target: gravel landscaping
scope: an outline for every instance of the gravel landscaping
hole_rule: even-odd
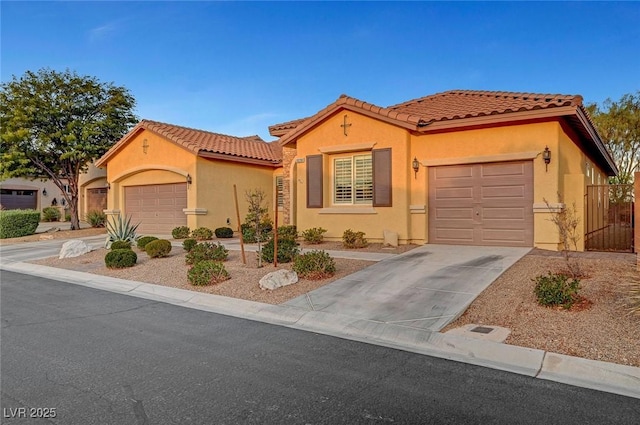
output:
[[[534,250],[510,268],[477,298],[460,318],[446,327],[442,332],[468,324],[504,326],[512,331],[505,343],[580,357],[640,367],[640,317],[628,315],[627,283],[640,281],[640,272],[636,270],[635,254],[605,254],[589,253],[577,255],[580,266],[586,276],[582,279],[579,294],[586,298],[586,302],[580,303],[568,310],[538,306],[533,290],[535,285],[532,279],[538,275],[562,271],[565,267],[564,259],[549,252]]]

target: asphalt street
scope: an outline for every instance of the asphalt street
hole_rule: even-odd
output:
[[[640,423],[640,403],[635,399],[426,356],[162,303],[31,276],[1,272],[1,399],[3,424],[248,424],[357,424],[361,423],[454,424],[635,424]]]

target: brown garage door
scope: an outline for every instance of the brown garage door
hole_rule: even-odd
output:
[[[37,191],[35,190],[0,189],[0,204],[3,209],[37,209]]]
[[[429,239],[430,243],[482,245],[521,246],[528,247],[533,245],[533,169],[531,161],[524,161],[432,167],[429,171]]]
[[[87,212],[94,211],[102,211],[107,208],[107,188],[98,188],[94,189],[87,189]]]
[[[173,228],[179,226],[185,226],[188,220],[182,209],[187,207],[187,192],[186,183],[134,186],[125,187],[125,214],[132,217],[132,223],[141,223],[138,229],[138,234],[163,235],[171,234]]]

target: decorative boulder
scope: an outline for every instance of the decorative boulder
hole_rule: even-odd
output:
[[[391,231],[387,230],[383,230],[383,239],[384,237],[383,245],[386,246],[397,247],[398,245],[398,233],[396,232]]]
[[[261,289],[267,289],[271,290],[297,283],[298,279],[297,273],[294,271],[282,269],[269,273],[260,279],[259,284]]]
[[[69,240],[63,244],[59,254],[59,259],[75,257],[83,255],[90,252],[92,250],[84,241],[80,240]]]

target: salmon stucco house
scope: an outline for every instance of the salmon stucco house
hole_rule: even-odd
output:
[[[140,222],[139,233],[167,235],[174,227],[186,225],[193,229],[203,226],[213,229],[225,226],[237,227],[233,188],[236,184],[242,220],[246,214],[245,192],[254,189],[262,189],[270,200],[276,195],[271,192],[275,186],[276,170],[281,168],[281,147],[276,143],[267,143],[257,136],[245,137],[236,137],[147,120],[143,120],[109,150],[96,164],[107,168],[108,192],[107,216],[121,215],[130,216],[135,224]]]
[[[398,233],[401,242],[537,247],[558,250],[558,231],[549,220],[551,214],[575,203],[582,227],[586,221],[584,215],[584,197],[587,184],[603,184],[618,170],[583,106],[581,96],[456,90],[416,99],[384,108],[344,95],[311,117],[270,127],[271,134],[279,137],[283,151],[284,221],[297,225],[299,229],[320,226],[328,230],[327,237],[339,239],[345,229],[362,230],[370,240],[381,240],[385,229]]]
[[[280,223],[294,224],[301,230],[313,227],[327,228],[326,239],[340,239],[345,229],[364,231],[369,241],[382,241],[384,229],[398,233],[400,243],[429,243],[518,246],[558,249],[559,236],[549,215],[575,203],[582,227],[585,223],[584,196],[588,184],[603,184],[618,171],[582,104],[581,96],[456,90],[420,98],[384,108],[345,95],[312,116],[269,127],[271,135],[280,139],[269,144],[256,137],[229,136],[143,120],[96,163],[108,169],[108,214],[126,214],[141,222],[141,232],[165,234],[178,225],[237,228],[231,187],[237,183],[242,217],[246,212],[243,191],[259,187],[268,195],[270,210],[276,201],[281,207]]]

